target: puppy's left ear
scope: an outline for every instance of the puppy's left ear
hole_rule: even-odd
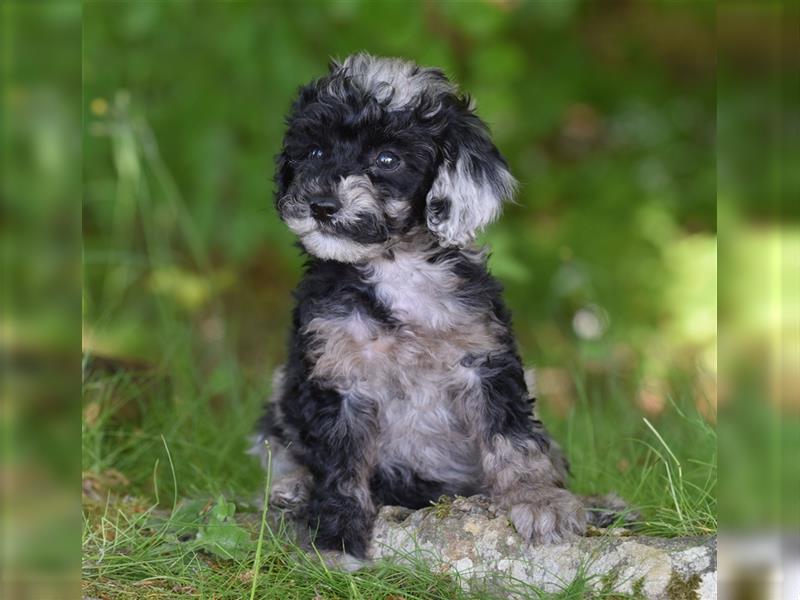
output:
[[[491,141],[488,128],[475,114],[469,100],[465,98],[454,98],[444,106],[443,115],[447,120],[440,139],[441,163],[426,200],[426,220],[428,228],[436,235],[443,246],[462,247],[470,243],[481,230],[499,216],[503,201],[513,197],[517,184],[510,172],[504,159]]]

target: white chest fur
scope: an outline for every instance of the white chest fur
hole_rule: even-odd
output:
[[[307,332],[312,334],[313,377],[348,397],[350,407],[365,402],[376,407],[380,426],[379,455],[384,466],[395,464],[413,464],[420,474],[441,478],[444,472],[458,485],[475,480],[478,466],[471,422],[481,389],[480,379],[474,368],[462,362],[466,355],[488,354],[499,349],[497,324],[487,315],[478,313],[463,303],[456,293],[460,282],[451,265],[430,263],[422,256],[398,254],[395,259],[375,261],[365,273],[365,279],[375,287],[377,297],[390,312],[397,324],[390,326],[372,319],[357,309],[345,316],[315,318],[307,325]]]
[[[465,311],[455,294],[459,281],[448,263],[431,263],[426,260],[424,255],[408,253],[397,253],[393,260],[381,259],[373,262],[367,273],[366,280],[374,284],[378,298],[391,310],[392,314],[402,322],[423,327],[428,329],[445,331],[464,324],[475,317]]]

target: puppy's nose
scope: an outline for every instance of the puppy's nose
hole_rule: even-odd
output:
[[[341,203],[336,198],[330,197],[313,197],[309,199],[309,204],[312,214],[315,219],[323,221],[329,220],[341,207]]]

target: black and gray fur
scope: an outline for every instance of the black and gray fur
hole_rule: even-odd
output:
[[[385,503],[420,508],[444,495],[486,493],[506,509],[520,534],[535,543],[558,542],[583,533],[587,520],[586,506],[566,488],[567,463],[559,448],[536,418],[499,285],[487,270],[486,254],[472,243],[477,232],[499,215],[503,201],[512,197],[516,183],[471,103],[439,70],[420,67],[406,61],[359,54],[332,65],[328,74],[301,89],[287,120],[288,129],[277,163],[277,209],[308,255],[305,275],[296,292],[288,359],[274,381],[274,395],[259,426],[256,450],[272,452],[273,503],[297,509],[307,517],[318,547],[364,557],[377,508]]]

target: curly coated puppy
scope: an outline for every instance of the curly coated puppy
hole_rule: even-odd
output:
[[[272,503],[297,509],[307,518],[318,548],[343,551],[355,557],[365,557],[377,508],[385,503],[421,508],[444,495],[486,494],[506,510],[520,535],[534,543],[555,543],[584,533],[588,516],[587,504],[566,488],[568,462],[536,417],[499,283],[487,272],[487,253],[473,244],[476,233],[500,215],[502,203],[513,196],[516,182],[471,103],[440,70],[420,67],[408,61],[358,54],[331,66],[330,73],[302,88],[291,109],[282,150],[277,159],[276,208],[308,256],[305,274],[296,291],[288,359],[275,378],[274,394],[259,425],[255,449],[263,455],[270,449],[273,476]]]

